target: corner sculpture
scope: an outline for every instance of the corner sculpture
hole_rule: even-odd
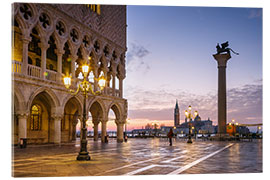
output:
[[[217,54],[226,53],[230,54],[230,50],[231,51],[235,54],[238,55],[240,54],[234,51],[230,48],[228,48],[229,44],[229,43],[227,40],[226,42],[221,44],[221,48],[218,42],[216,48],[217,51]]]

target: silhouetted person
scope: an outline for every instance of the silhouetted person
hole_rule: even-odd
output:
[[[167,135],[167,136],[169,139],[170,146],[172,146],[172,137],[174,136],[172,128],[171,128]]]
[[[105,143],[108,143],[109,135],[106,135],[105,138]]]

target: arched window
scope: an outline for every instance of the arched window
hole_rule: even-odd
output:
[[[41,130],[41,107],[38,105],[36,104],[32,106],[31,111],[30,129],[33,131],[36,131]]]
[[[41,67],[41,60],[38,58],[36,58],[36,66]]]
[[[29,56],[28,59],[28,64],[31,64],[32,66],[33,63],[31,58]]]

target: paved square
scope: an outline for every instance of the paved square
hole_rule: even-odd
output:
[[[112,138],[108,144],[103,144],[100,142],[95,142],[91,139],[88,140],[88,150],[91,157],[91,161],[77,161],[76,158],[79,151],[79,141],[59,146],[48,145],[28,146],[25,150],[18,147],[13,148],[14,155],[13,164],[13,176],[18,177],[41,177],[74,176],[91,176],[126,175],[151,175],[182,174],[180,173],[189,174],[222,173],[257,173],[262,172],[262,141],[244,142],[226,142],[204,141],[195,141],[191,144],[188,144],[184,141],[178,140],[173,142],[173,146],[169,146],[167,139],[129,139],[127,143],[117,143]]]

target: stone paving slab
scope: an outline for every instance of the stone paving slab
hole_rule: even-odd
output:
[[[126,143],[117,143],[111,140],[107,145],[100,142],[93,142],[91,138],[88,142],[88,150],[91,157],[91,161],[77,161],[76,158],[80,149],[78,140],[77,142],[59,146],[30,146],[25,149],[13,148],[13,161],[12,159],[13,176],[18,177],[48,177],[71,176],[99,176],[132,175],[161,175],[169,174],[184,167],[189,167],[182,171],[178,171],[184,174],[228,173],[247,173],[262,172],[262,141],[250,142],[226,142],[204,141],[195,141],[191,144],[181,141],[174,141],[173,146],[168,146],[168,141],[161,139],[131,139]],[[206,158],[212,154],[213,156]]]

